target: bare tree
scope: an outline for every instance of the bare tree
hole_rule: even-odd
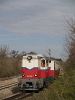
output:
[[[3,58],[7,56],[8,54],[8,47],[6,46],[1,46],[0,49],[0,58]]]
[[[20,51],[12,50],[10,53],[10,55],[14,58],[16,58],[18,56],[18,52]]]
[[[71,66],[71,68],[75,68],[75,21],[73,20],[70,22],[68,22],[69,27],[69,31],[67,44],[68,56],[68,61],[67,59],[68,66]]]

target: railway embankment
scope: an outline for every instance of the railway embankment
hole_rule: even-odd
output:
[[[16,76],[18,77],[14,77],[7,79],[0,80],[0,100],[3,98],[8,97],[8,96],[13,94],[15,90],[16,91],[18,87],[18,78],[21,76]]]

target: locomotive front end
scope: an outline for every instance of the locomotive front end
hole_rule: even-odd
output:
[[[39,63],[37,56],[35,55],[25,55],[27,56],[23,56],[22,62],[22,66],[20,71],[22,76],[22,77],[19,81],[18,87],[19,85],[20,90],[38,90],[39,88],[39,72],[38,61]]]

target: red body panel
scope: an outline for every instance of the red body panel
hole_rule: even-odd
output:
[[[20,71],[22,75],[23,80],[25,78],[26,79],[30,78],[28,79],[32,78],[31,79],[33,78],[35,79],[42,78],[46,78],[50,77],[54,78],[58,77],[59,73],[59,71],[57,70],[46,69],[42,70],[44,69],[39,69],[36,67],[35,67],[31,69],[26,68],[22,68]]]
[[[22,75],[22,78],[26,78],[24,79],[29,78],[39,78],[39,72],[38,68],[34,68],[36,67],[32,68],[34,69],[22,68],[20,71]]]
[[[48,75],[50,76],[48,77],[53,77],[54,78],[58,77],[59,73],[59,71],[57,70],[49,70]]]
[[[44,70],[40,70],[40,78],[48,78],[48,69]]]
[[[48,69],[46,69],[42,70],[35,67],[32,69],[24,68],[23,67],[20,71],[22,75],[22,78],[26,78],[24,79],[29,78],[48,78]]]

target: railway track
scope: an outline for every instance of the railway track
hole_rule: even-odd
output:
[[[4,78],[0,78],[0,81],[11,80],[12,79],[21,77],[21,75],[17,75],[17,76],[6,77]]]
[[[1,100],[20,100],[27,97],[32,96],[33,93],[25,93],[19,92],[17,93],[12,95]]]
[[[0,86],[0,90],[1,90],[12,87],[17,86],[18,82],[15,82],[14,84],[14,82],[10,84]]]

